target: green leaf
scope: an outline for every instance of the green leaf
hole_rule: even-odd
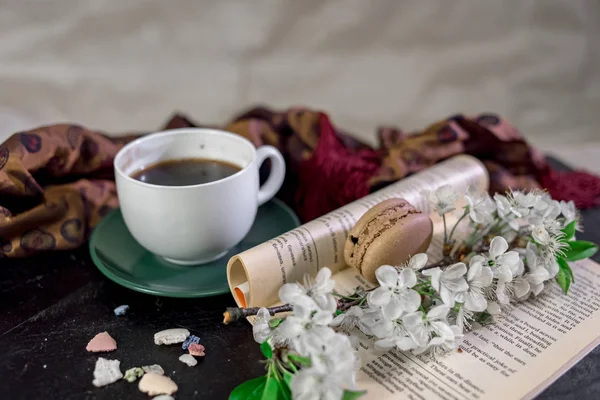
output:
[[[493,322],[493,320],[491,314],[486,311],[485,311],[475,316],[475,321],[477,321],[480,325],[484,326],[489,324]]]
[[[283,380],[281,375],[278,373],[277,368],[273,362],[270,362],[267,376],[263,378],[262,384],[258,385],[252,392],[248,394],[247,400],[291,400],[291,391]]]
[[[578,220],[574,220],[562,229],[562,231],[564,235],[560,240],[564,242],[566,242],[572,239],[575,233],[577,221]]]
[[[286,370],[286,371],[283,372],[284,378],[283,377],[285,384],[286,382],[287,386],[291,388],[291,382],[293,378],[294,374],[291,372]]]
[[[569,248],[564,251],[566,260],[569,261],[574,261],[583,259],[588,258],[594,255],[598,250],[598,246],[592,242],[586,241],[572,241],[568,242]]]
[[[284,400],[290,400],[292,399],[291,388],[284,382],[277,382],[279,383],[280,397]]]
[[[566,260],[562,258],[559,258],[558,257],[557,262],[559,266],[559,270],[561,269],[565,271],[569,275],[571,282],[575,282],[574,274],[573,274],[572,270]]]
[[[284,319],[280,318],[273,318],[269,321],[269,325],[271,328],[275,328],[278,326],[282,323]]]
[[[309,367],[311,366],[311,362],[310,358],[306,357],[304,357],[292,354],[289,354],[288,356],[290,360],[291,360],[304,366],[308,366]]]
[[[265,375],[260,377],[256,378],[246,381],[234,388],[229,397],[229,400],[249,400],[255,391],[255,390],[264,385],[267,379]]]
[[[345,390],[343,395],[342,400],[353,400],[357,399],[367,393],[365,392],[367,391],[353,391]]]
[[[264,392],[266,384],[266,379],[262,384],[257,387],[252,393],[250,393],[246,400],[262,400],[262,396]]]
[[[278,374],[274,375],[276,376],[279,387],[280,398],[284,400],[291,400],[292,398],[291,391],[290,382],[286,381],[285,372],[283,378]]]
[[[273,352],[271,347],[267,340],[260,345],[261,353],[268,359],[270,359],[272,356]]]
[[[261,400],[275,400],[283,398],[280,394],[280,384],[275,378],[270,375],[268,375],[261,397],[258,398]]]
[[[571,274],[573,274],[568,272],[569,268],[565,260],[561,258],[557,260],[559,266],[559,270],[555,278],[557,283],[561,288],[565,294],[567,294],[571,283]],[[566,268],[564,267],[566,264]]]

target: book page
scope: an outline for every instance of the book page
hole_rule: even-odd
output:
[[[600,265],[590,260],[584,260],[572,264],[576,282],[571,287],[568,295],[564,295],[558,286],[552,283],[540,297],[515,305],[495,323],[466,334],[459,352],[433,359],[428,356],[415,356],[410,353],[397,350],[383,352],[373,349],[373,341],[362,334],[359,349],[362,365],[357,377],[357,388],[368,391],[366,399],[389,399],[476,400],[531,399],[545,388],[600,343]],[[346,272],[335,277],[340,280],[340,290],[345,284],[349,289],[355,282],[352,277],[342,283],[343,278],[350,274]]]
[[[229,260],[227,273],[229,285],[238,305],[244,307],[267,306],[276,304],[278,300],[278,290],[284,283],[301,281],[306,274],[313,276],[325,265],[335,273],[342,270],[346,267],[343,257],[343,249],[348,233],[360,217],[373,206],[388,198],[401,197],[426,214],[430,214],[429,206],[421,194],[422,190],[434,190],[443,185],[450,184],[458,191],[463,193],[472,185],[482,192],[488,190],[489,184],[487,172],[479,160],[467,155],[458,155],[414,175],[403,179],[387,187],[329,213],[233,257]]]

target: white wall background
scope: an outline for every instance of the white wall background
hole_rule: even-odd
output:
[[[536,146],[558,154],[573,164],[600,171],[600,2],[589,0],[433,1],[365,0],[223,0],[215,1],[87,0],[0,0],[0,140],[17,130],[58,121],[74,121],[94,128],[117,132],[155,129],[176,109],[201,122],[218,123],[256,102],[283,108],[300,104],[327,110],[336,123],[372,142],[376,124],[397,124],[414,130],[455,112],[494,111],[512,120]]]

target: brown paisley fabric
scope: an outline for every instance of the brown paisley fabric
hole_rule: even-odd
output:
[[[98,132],[94,132],[76,125],[62,124],[37,128],[31,131],[14,134],[0,146],[0,256],[20,257],[45,250],[74,248],[82,244],[87,238],[91,230],[105,213],[118,205],[112,170],[112,161],[119,148],[132,137],[111,139]]]
[[[467,153],[479,158],[490,172],[492,192],[515,188],[561,187],[560,191],[551,194],[560,199],[575,199],[579,206],[589,207],[598,204],[600,185],[597,177],[585,175],[585,187],[577,192],[569,191],[571,177],[561,180],[547,165],[543,157],[527,144],[516,129],[496,115],[488,114],[473,116],[456,115],[433,124],[422,131],[407,133],[396,127],[382,127],[378,130],[379,148],[373,149],[333,125],[325,113],[303,108],[293,108],[281,112],[259,107],[250,110],[234,118],[222,128],[246,137],[256,146],[267,144],[277,147],[285,157],[287,166],[286,180],[278,196],[292,207],[303,221],[310,220],[406,176],[419,171],[456,154]],[[37,252],[58,249],[72,249],[84,243],[95,226],[107,212],[118,206],[113,173],[112,161],[119,149],[138,135],[121,136],[113,138],[77,125],[60,124],[48,126],[14,134],[0,146],[0,257],[23,257]],[[199,126],[183,115],[174,115],[163,129]],[[262,165],[261,172],[263,179],[268,170],[268,165]]]

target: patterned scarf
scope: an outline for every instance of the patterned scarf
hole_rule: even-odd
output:
[[[584,172],[561,173],[551,169],[541,154],[527,144],[520,133],[506,121],[491,113],[475,116],[455,115],[437,122],[418,132],[406,132],[394,127],[378,128],[379,147],[374,149],[333,125],[325,113],[303,108],[295,108],[280,112],[264,108],[254,108],[236,117],[221,128],[245,136],[256,146],[267,144],[277,147],[285,157],[287,166],[286,178],[278,197],[291,206],[303,222],[313,219],[456,154],[466,153],[479,158],[490,172],[492,193],[512,189],[546,188],[556,200],[574,200],[579,209],[597,206],[600,200],[600,179]],[[23,257],[40,251],[75,248],[85,243],[91,231],[107,212],[118,206],[112,163],[115,155],[124,144],[139,136],[135,134],[116,138],[76,125],[61,124],[48,126],[14,134],[0,146],[0,257]],[[183,116],[175,115],[163,129],[200,126]],[[269,167],[265,164],[261,168],[261,177],[266,176]]]

